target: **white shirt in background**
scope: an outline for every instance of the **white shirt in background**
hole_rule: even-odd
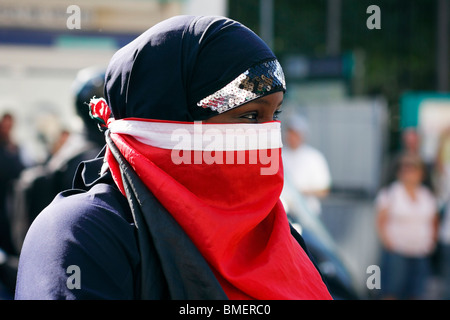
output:
[[[426,255],[432,252],[434,248],[434,241],[433,237],[434,227],[434,219],[437,212],[437,206],[436,199],[426,187],[422,186],[418,187],[417,192],[417,196],[414,201],[406,190],[402,183],[396,181],[379,192],[375,201],[378,210],[388,209],[388,218],[386,226],[386,235],[391,243],[393,251],[404,255],[417,257]]]
[[[301,192],[308,191],[317,191],[329,189],[331,184],[331,177],[327,161],[321,152],[314,148],[306,144],[302,144],[301,146],[295,149],[285,148],[283,150],[283,160],[284,172],[286,179],[289,179],[294,186]],[[317,214],[320,213],[321,209],[320,201],[317,197],[305,195],[305,200],[311,211]]]

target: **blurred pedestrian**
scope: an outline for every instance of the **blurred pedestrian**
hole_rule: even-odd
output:
[[[384,169],[382,180],[382,185],[385,186],[389,185],[397,179],[398,166],[400,162],[400,158],[405,154],[409,154],[421,157],[421,138],[418,131],[415,127],[407,127],[402,130],[401,135],[401,144],[400,149],[395,152],[389,157],[385,164]],[[424,163],[423,183],[432,191],[434,191],[434,186],[432,182],[432,173],[433,163]]]
[[[438,150],[437,151],[434,169],[434,180],[436,193],[440,206],[445,206],[450,199],[450,128],[445,128],[442,132],[439,138]]]
[[[450,201],[448,201],[442,216],[439,233],[439,270],[442,277],[443,289],[442,298],[446,300],[450,300]]]
[[[422,184],[424,175],[424,165],[420,157],[410,153],[400,156],[397,174],[397,179],[387,187],[381,189],[376,199],[377,219],[377,230],[383,246],[382,265],[382,279],[381,288],[383,298],[392,299],[409,299],[422,298],[430,275],[430,255],[434,250],[436,243],[438,220],[436,199],[429,189]]]
[[[450,128],[446,128],[441,134],[437,157],[436,164],[436,181],[440,207],[440,223],[439,238],[437,254],[437,262],[439,274],[442,278],[443,287],[442,298],[450,301]]]
[[[10,206],[11,195],[13,183],[19,176],[24,167],[19,153],[19,146],[13,141],[12,132],[14,125],[14,116],[10,113],[5,113],[0,120],[0,299],[12,299],[14,291],[16,270],[17,270],[17,263],[16,252],[13,244],[11,226],[10,222],[12,214]]]
[[[24,167],[19,154],[19,148],[12,138],[12,132],[14,124],[14,116],[10,113],[5,113],[0,121],[0,247],[6,252],[10,254],[15,253],[14,247],[12,243],[10,225],[10,221],[9,198],[14,180],[18,178]]]
[[[328,164],[323,154],[318,150],[307,143],[306,141],[309,130],[308,123],[304,117],[295,114],[286,119],[285,140],[285,147],[283,150],[283,162],[286,179],[289,179],[294,186],[302,193],[308,207],[313,213],[318,214],[321,212],[321,205],[320,200],[328,195],[331,184],[331,176]]]
[[[14,213],[12,220],[13,238],[16,249],[19,253],[26,233],[30,225],[35,218],[53,199],[57,193],[72,188],[73,178],[79,164],[83,161],[94,158],[98,155],[104,145],[104,138],[97,125],[90,117],[88,103],[93,96],[102,97],[103,91],[105,69],[96,67],[89,67],[79,71],[74,81],[72,88],[74,106],[76,113],[82,120],[83,128],[80,133],[63,130],[52,148],[52,152],[49,159],[43,164],[28,168],[22,173],[14,188],[14,199],[13,203]]]

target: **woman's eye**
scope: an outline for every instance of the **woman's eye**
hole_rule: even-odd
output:
[[[257,113],[255,112],[251,112],[253,113],[248,113],[241,116],[241,118],[243,118],[251,120],[256,120],[257,118]]]
[[[278,120],[280,115],[282,111],[280,110],[276,110],[274,113],[273,119],[276,120]]]

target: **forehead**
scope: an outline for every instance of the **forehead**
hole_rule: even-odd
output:
[[[259,108],[271,107],[276,108],[280,106],[282,104],[284,96],[284,93],[280,91],[281,92],[276,92],[256,99],[249,102],[230,111],[236,110],[238,112],[246,109],[258,107]]]

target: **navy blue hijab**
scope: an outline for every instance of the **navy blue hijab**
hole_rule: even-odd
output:
[[[116,119],[133,117],[177,121],[191,121],[207,119],[219,113],[210,109],[197,106],[197,102],[225,86],[254,64],[276,59],[269,47],[252,31],[238,22],[224,17],[204,16],[176,16],[155,25],[116,53],[111,60],[106,74],[105,97]]]

